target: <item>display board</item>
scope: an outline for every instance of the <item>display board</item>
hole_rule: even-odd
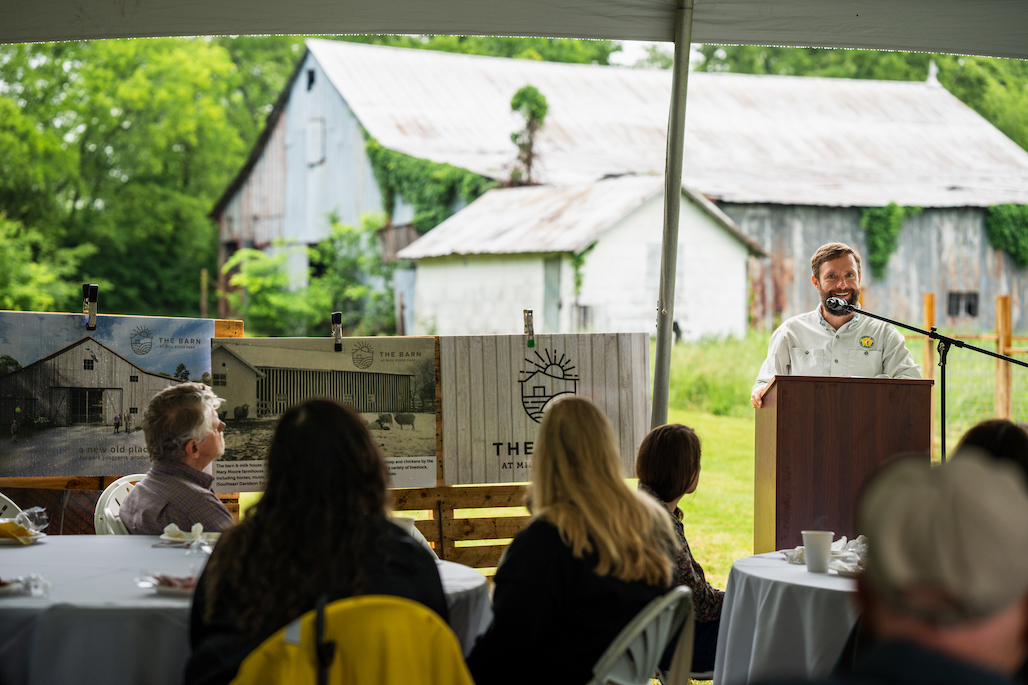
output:
[[[226,401],[220,411],[225,424],[225,455],[213,463],[216,492],[262,491],[265,479],[265,457],[278,419],[289,407],[314,397],[331,397],[352,407],[360,413],[387,462],[393,487],[429,487],[437,485],[436,372],[435,337],[375,337],[371,338],[342,338],[343,351],[334,351],[334,338],[216,338],[211,345],[213,391]]]
[[[97,316],[95,330],[87,330],[87,315],[0,311],[0,436],[0,477],[116,476],[147,471],[151,465],[140,426],[142,413],[154,394],[166,387],[188,380],[210,380],[211,344],[215,329],[214,320],[164,317]]]
[[[446,485],[520,482],[530,480],[533,451],[541,417],[548,403],[564,395],[576,395],[590,399],[602,409],[613,425],[626,477],[634,474],[634,458],[649,423],[649,341],[646,333],[538,335],[530,348],[528,336],[440,336],[440,361],[442,409],[442,453],[444,477]]]

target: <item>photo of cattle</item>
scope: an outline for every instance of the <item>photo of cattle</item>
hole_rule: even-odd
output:
[[[210,343],[214,333],[214,320],[152,317],[97,316],[95,330],[88,330],[86,315],[19,312],[0,312],[0,465],[1,477],[124,475],[145,472],[150,465],[141,428],[142,413],[152,396],[164,388],[189,380],[210,381]]]
[[[342,351],[335,351],[333,338],[215,338],[211,348],[213,391],[225,400],[220,412],[225,424],[225,455],[213,464],[217,491],[259,490],[263,482],[263,461],[279,416],[290,407],[312,397],[334,398],[358,411],[386,459],[402,457],[434,457],[436,453],[436,405],[435,340],[431,337],[379,337],[371,338],[343,338]]]

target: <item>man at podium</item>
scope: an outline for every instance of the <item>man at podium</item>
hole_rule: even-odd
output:
[[[822,300],[816,310],[787,319],[772,335],[767,356],[759,372],[751,393],[751,405],[759,409],[767,385],[775,375],[854,377],[921,378],[919,366],[915,364],[904,344],[903,336],[891,325],[853,312],[831,312],[826,305],[828,298],[840,298],[857,307],[860,295],[861,267],[860,256],[853,248],[841,243],[830,243],[820,247],[811,258],[812,283]]]

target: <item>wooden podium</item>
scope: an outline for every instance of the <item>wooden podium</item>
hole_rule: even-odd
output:
[[[755,444],[754,542],[755,554],[802,545],[801,530],[829,530],[853,538],[856,534],[853,510],[863,485],[881,464],[900,452],[923,452],[927,461],[931,443],[931,380],[908,380],[788,376],[774,377],[763,395],[763,406],[756,411]]]

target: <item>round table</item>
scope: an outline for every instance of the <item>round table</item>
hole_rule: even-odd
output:
[[[744,558],[734,563],[728,579],[719,633],[714,674],[714,685],[736,685],[773,679],[818,679],[829,675],[859,615],[854,600],[856,585],[853,579],[841,577],[834,573],[818,574],[807,572],[805,565],[789,564],[780,551]]]
[[[12,685],[50,685],[54,683],[180,685],[189,650],[188,642],[190,598],[163,597],[136,585],[135,578],[146,573],[162,573],[175,576],[192,575],[202,570],[208,555],[187,554],[183,548],[153,547],[160,540],[149,536],[50,536],[28,547],[0,546],[0,577],[6,578],[37,573],[53,583],[49,597],[0,597],[0,681]],[[450,562],[437,562],[449,609],[450,621],[466,654],[492,618],[486,578],[474,569]]]

